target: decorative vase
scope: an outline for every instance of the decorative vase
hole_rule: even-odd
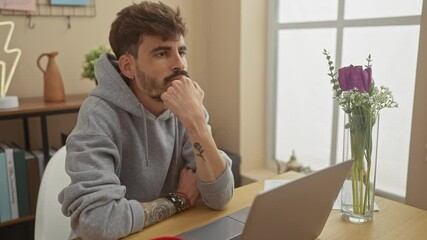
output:
[[[50,53],[44,53],[39,56],[37,60],[37,65],[39,69],[43,72],[44,76],[44,102],[61,102],[65,101],[65,93],[61,75],[55,60],[55,58],[59,53],[55,51]],[[45,56],[49,58],[47,64],[46,69],[41,68],[40,60]]]
[[[362,223],[374,220],[373,219],[376,175],[378,136],[379,128],[379,115],[372,114],[367,111],[345,114],[345,121],[343,149],[343,161],[350,159],[354,160],[351,170],[344,183],[341,192],[341,216],[348,221],[355,223]]]

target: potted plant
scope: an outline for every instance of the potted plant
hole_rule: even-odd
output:
[[[94,67],[97,61],[102,54],[108,52],[108,53],[112,53],[112,52],[111,48],[104,45],[102,45],[97,48],[90,51],[85,55],[85,58],[83,64],[83,71],[81,74],[82,78],[90,79],[95,81],[96,85],[98,84],[97,80],[95,76]]]

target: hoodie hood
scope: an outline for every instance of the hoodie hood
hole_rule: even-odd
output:
[[[114,55],[106,53],[103,53],[95,64],[95,75],[98,82],[98,86],[89,95],[98,97],[140,118],[144,118],[147,117],[151,119],[166,120],[174,116],[169,110],[166,110],[157,117],[146,110],[125,82],[120,72],[118,61]]]
[[[106,53],[103,53],[95,64],[95,75],[99,85],[88,95],[98,97],[137,117],[142,119],[144,139],[144,155],[146,166],[149,166],[149,150],[147,122],[147,117],[150,121],[165,121],[173,117],[174,130],[175,140],[174,148],[176,149],[173,159],[177,162],[178,154],[177,154],[180,143],[178,127],[178,120],[171,111],[167,109],[157,117],[144,108],[143,104],[140,102],[125,82],[120,72],[118,61],[114,55]]]

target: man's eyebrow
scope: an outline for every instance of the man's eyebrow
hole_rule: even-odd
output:
[[[159,46],[155,48],[150,51],[152,53],[160,51],[171,50],[172,48],[173,47],[165,46]]]
[[[161,51],[168,51],[172,50],[172,47],[168,46],[159,46],[155,48],[150,51],[151,53],[155,53]],[[179,51],[186,51],[187,49],[188,48],[184,45],[185,46],[180,46],[179,49]]]

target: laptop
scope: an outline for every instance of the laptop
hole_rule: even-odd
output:
[[[282,239],[296,239],[300,240],[311,239],[316,239],[322,231],[330,213],[333,205],[348,173],[352,165],[353,161],[349,160],[299,178],[281,186],[257,195],[251,207],[244,208],[225,217],[221,218],[201,227],[190,230],[177,236],[185,240],[252,240],[267,239],[271,240]]]

